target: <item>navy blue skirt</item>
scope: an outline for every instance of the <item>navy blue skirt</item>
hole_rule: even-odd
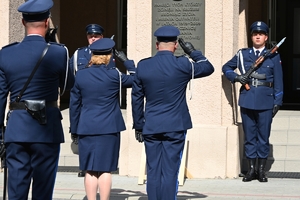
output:
[[[107,172],[116,171],[118,166],[119,153],[120,147],[120,133],[114,133],[116,134],[94,135],[85,136],[83,135],[79,135],[78,147],[79,153],[79,165],[80,170],[96,171],[101,172]]]

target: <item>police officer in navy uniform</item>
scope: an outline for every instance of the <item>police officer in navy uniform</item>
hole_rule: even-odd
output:
[[[77,71],[74,86],[71,91],[70,104],[70,117],[71,133],[79,135],[78,139],[80,170],[86,171],[84,182],[87,196],[88,199],[96,199],[97,190],[99,187],[100,199],[109,199],[111,184],[111,172],[117,170],[120,145],[120,132],[125,130],[125,125],[120,108],[119,96],[121,88],[131,88],[135,72],[135,66],[133,60],[128,60],[124,53],[117,52],[123,55],[122,59],[130,75],[121,73],[117,68],[108,67],[112,55],[115,42],[109,38],[104,38],[95,42],[89,46],[92,52],[92,56],[88,67]]]
[[[178,46],[177,36],[181,33],[176,27],[167,25],[159,28],[153,34],[157,37],[156,48],[159,51],[152,57],[141,60],[138,64],[135,79],[132,88],[132,110],[136,139],[140,142],[144,141],[147,163],[147,194],[149,200],[176,200],[178,184],[178,174],[187,131],[192,125],[191,119],[186,101],[186,91],[187,85],[191,79],[205,77],[210,75],[214,72],[214,68],[201,51],[196,50],[190,42],[185,42],[179,39],[179,44],[188,56],[184,56],[176,57],[174,53]],[[193,60],[189,60],[188,55],[191,59]]]
[[[98,40],[103,38],[103,36],[104,28],[97,24],[88,24],[85,29],[87,37],[87,40],[89,44],[88,46],[82,47],[76,50],[73,55],[70,59],[69,64],[75,76],[77,71],[86,67],[88,67],[91,57],[92,53],[90,49],[90,45],[94,42]],[[117,50],[113,52],[119,61],[123,63],[127,58],[123,51],[117,51]],[[116,68],[114,56],[112,56],[108,65],[106,67],[111,68],[115,69]],[[78,142],[78,136],[73,134],[71,136],[73,143],[77,144]],[[78,173],[78,177],[84,177],[85,175],[85,171],[80,170]]]
[[[89,47],[92,43],[98,40],[103,38],[103,34],[104,30],[103,27],[97,24],[88,24],[85,29],[88,43],[89,45],[84,47],[78,48],[70,59],[69,62],[70,67],[74,74],[75,75],[78,70],[87,67],[89,62],[91,58],[91,51]],[[73,143],[78,144],[78,136],[76,135],[71,135],[71,140],[72,138]],[[85,171],[80,170],[78,173],[78,177],[84,177],[85,175]]]
[[[269,141],[272,119],[276,114],[282,104],[283,94],[283,76],[280,56],[277,52],[265,58],[262,64],[252,73],[250,78],[248,78],[244,75],[260,55],[264,54],[267,50],[265,46],[268,39],[268,34],[269,30],[268,25],[261,21],[258,21],[253,23],[250,27],[251,36],[253,47],[239,50],[235,56],[224,65],[223,64],[222,70],[225,75],[232,83],[239,82],[243,85],[240,89],[239,104],[241,108],[241,113],[243,128],[245,136],[244,146],[245,148],[245,154],[248,164],[248,173],[243,177],[243,181],[247,182],[257,178],[261,182],[267,182],[268,180],[264,170],[270,149]],[[250,90],[246,90],[244,86],[246,83],[250,85]],[[258,168],[256,171],[256,162],[258,159]],[[239,73],[233,71],[238,67]]]
[[[87,67],[89,62],[91,58],[91,52],[90,48],[89,48],[91,44],[99,39],[102,39],[104,30],[100,25],[96,24],[88,24],[85,29],[88,43],[90,45],[83,47],[79,48],[76,50],[71,58],[69,63],[72,70],[73,70],[74,74],[76,74],[77,70]]]
[[[0,117],[1,127],[4,123],[5,108],[8,94],[10,93],[10,104],[5,135],[6,151],[6,156],[8,171],[8,199],[13,200],[28,199],[29,188],[32,187],[32,199],[40,199],[51,200],[53,192],[58,164],[60,148],[60,143],[64,143],[64,135],[61,122],[62,116],[57,104],[59,87],[62,94],[65,89],[70,89],[74,83],[74,78],[68,68],[68,61],[69,57],[67,48],[62,45],[55,43],[51,43],[48,49],[19,102],[16,102],[17,97],[42,54],[47,44],[44,38],[50,24],[49,20],[50,13],[50,9],[53,5],[52,0],[29,0],[19,6],[18,11],[21,12],[23,17],[22,22],[25,27],[27,35],[20,43],[14,43],[4,47],[0,51]],[[46,100],[46,124],[41,124],[27,112],[24,101],[26,100]]]

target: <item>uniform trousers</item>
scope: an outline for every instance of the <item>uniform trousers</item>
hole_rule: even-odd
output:
[[[178,187],[178,173],[185,141],[186,131],[178,131],[176,132],[169,132],[157,134],[144,135],[144,141],[146,154],[147,166],[147,194],[149,200],[175,200],[177,195]]]
[[[262,158],[264,159],[268,157],[270,149],[269,140],[271,128],[272,118],[272,109],[264,110],[254,110],[241,107],[241,114],[244,133],[245,137],[244,144],[245,150],[245,154],[248,159]]]
[[[53,191],[56,177],[58,163],[60,148],[60,143],[7,143],[6,156],[7,161],[8,173],[8,194],[9,200],[27,200],[30,186],[32,179],[32,200],[37,200],[41,199],[46,200],[52,200]]]

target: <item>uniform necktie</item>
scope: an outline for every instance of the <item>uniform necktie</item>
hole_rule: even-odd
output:
[[[259,50],[256,50],[256,56],[258,59],[260,52]]]

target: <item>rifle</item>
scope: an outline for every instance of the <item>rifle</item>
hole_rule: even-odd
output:
[[[57,44],[56,36],[58,28],[58,26],[55,26],[55,28],[49,28],[46,34],[45,38],[46,42],[56,42]]]
[[[6,150],[4,140],[5,126],[3,126],[1,131],[2,131],[1,135],[0,144],[0,151],[1,165],[1,169],[4,169],[4,178],[3,185],[4,183],[3,188],[3,200],[7,199],[6,198],[6,194],[7,180],[7,174],[6,157]]]
[[[280,45],[285,41],[286,37],[284,37],[278,44],[274,46],[269,50],[267,51],[262,55],[258,58],[257,59],[251,66],[250,68],[244,75],[249,79],[251,75],[255,70],[259,68],[259,65],[263,62],[266,57],[276,52]],[[246,90],[250,90],[250,88],[249,84],[245,84],[244,87],[245,85]]]

